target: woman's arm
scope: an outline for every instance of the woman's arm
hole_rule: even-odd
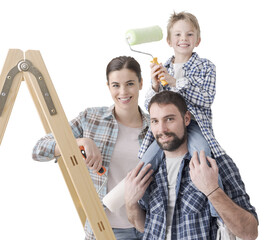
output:
[[[100,170],[102,166],[102,156],[100,151],[93,140],[89,138],[77,138],[76,140],[78,147],[83,146],[85,150],[86,155],[86,159],[85,160],[86,164],[90,169],[94,170],[94,173]],[[55,157],[59,157],[61,154],[57,144],[55,146],[54,155]]]
[[[100,151],[93,140],[89,138],[83,138],[83,131],[84,131],[82,126],[86,123],[86,111],[80,113],[77,117],[70,122],[70,125],[78,146],[84,146],[86,154],[86,162],[87,166],[95,172],[100,170],[102,166],[102,157]],[[48,161],[60,156],[61,154],[58,147],[52,134],[49,134],[39,140],[34,147],[32,155],[33,159],[39,161]]]

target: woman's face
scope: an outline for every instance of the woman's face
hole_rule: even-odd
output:
[[[126,110],[133,109],[138,106],[138,102],[139,92],[142,88],[142,80],[140,83],[137,76],[135,72],[131,70],[124,68],[123,69],[116,71],[110,72],[109,77],[108,75],[109,81],[108,86],[115,105],[116,110],[120,109],[122,110]]]

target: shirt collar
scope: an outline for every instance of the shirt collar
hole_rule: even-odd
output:
[[[114,105],[111,106],[106,110],[104,114],[102,114],[102,118],[105,119],[114,118]]]
[[[149,120],[149,115],[145,113],[144,112],[138,105],[138,108],[141,114],[142,118],[143,125],[142,127],[142,131],[147,129],[149,126],[150,121]],[[115,119],[114,110],[114,106],[115,108],[114,104],[107,109],[107,110],[102,116],[103,119],[111,119],[109,118]]]
[[[193,66],[197,58],[199,58],[198,54],[195,52],[193,52],[189,60],[185,63],[183,67],[185,70],[189,70],[191,67],[192,66]],[[164,66],[167,68],[168,68],[172,67],[173,69],[173,62],[175,58],[173,55],[172,57],[170,57],[167,61]]]

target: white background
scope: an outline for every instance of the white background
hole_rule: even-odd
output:
[[[271,1],[262,0],[258,1],[214,1],[194,0],[190,1],[178,0],[161,1],[147,0],[129,1],[53,0],[42,1],[34,0],[10,0],[0,2],[0,65],[3,66],[8,50],[12,48],[40,50],[69,121],[87,107],[112,105],[112,101],[106,85],[105,70],[107,63],[114,57],[122,55],[131,55],[139,61],[143,71],[144,85],[140,99],[140,106],[143,107],[145,93],[150,83],[149,65],[150,57],[131,52],[125,41],[124,34],[129,29],[160,25],[166,38],[166,26],[168,18],[173,11],[188,11],[196,15],[200,23],[202,42],[196,50],[200,56],[210,59],[217,66],[217,93],[213,107],[213,125],[216,137],[226,151],[234,160],[239,168],[252,204],[256,207],[260,222],[258,239],[263,240],[271,238],[273,230],[273,183],[274,179],[273,148],[273,75],[273,24],[274,20]],[[17,239],[74,239],[84,239],[84,232],[58,166],[54,162],[42,163],[33,161],[31,155],[35,142],[44,135],[44,130],[25,84],[22,84],[0,148],[0,239],[6,240]],[[146,51],[158,57],[159,61],[163,62],[172,55],[172,49],[163,41],[138,45],[135,49]]]

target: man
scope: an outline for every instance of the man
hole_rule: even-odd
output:
[[[191,120],[191,116],[183,99],[179,94],[169,91],[165,91],[153,96],[148,108],[151,120],[151,130],[160,147],[163,151],[155,156],[162,161],[153,176],[153,170],[149,170],[149,164],[141,170],[143,163],[141,163],[127,175],[125,197],[128,220],[140,231],[145,233],[143,239],[207,239],[216,239],[218,227],[216,218],[211,215],[209,200],[215,208],[220,218],[233,234],[243,239],[256,239],[258,232],[257,215],[254,208],[250,203],[237,167],[229,156],[223,155],[215,160],[204,155],[202,150],[199,159],[196,151],[191,158],[188,153],[186,128]],[[218,186],[218,174],[222,178],[223,189]]]

